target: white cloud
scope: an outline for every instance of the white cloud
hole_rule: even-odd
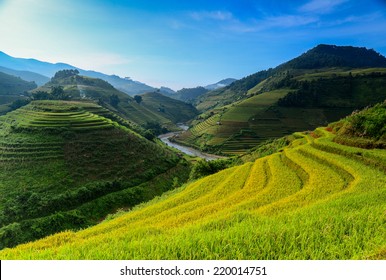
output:
[[[317,22],[320,19],[317,17],[310,16],[292,15],[285,15],[283,16],[269,17],[264,20],[265,22],[265,26],[268,27],[281,27],[286,28],[302,26]]]
[[[210,19],[208,20],[218,20],[220,21],[231,20],[233,19],[233,15],[231,12],[225,11],[202,11],[200,12],[194,12],[190,13],[190,17],[198,21]]]
[[[301,12],[323,14],[332,12],[336,7],[348,1],[349,0],[311,0],[311,1],[300,7],[299,10]]]
[[[382,21],[383,17],[381,13],[379,12],[374,12],[376,13],[362,15],[360,16],[348,16],[344,18],[333,21],[328,23],[327,25],[339,25],[349,23],[354,23],[361,24],[369,22],[370,23],[379,23]]]
[[[313,16],[289,15],[284,15],[280,16],[272,16],[266,17],[262,19],[253,21],[248,23],[243,23],[238,21],[234,21],[226,28],[229,30],[236,33],[251,33],[256,32],[267,31],[273,28],[281,28],[285,29],[290,28],[305,26],[318,22],[320,18]]]

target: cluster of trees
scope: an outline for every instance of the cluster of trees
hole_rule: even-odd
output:
[[[120,100],[117,94],[112,94],[109,98],[109,102],[113,107],[117,107],[120,101]],[[141,103],[143,99],[142,100],[142,96],[138,95],[135,95],[134,98],[135,102],[139,104]]]
[[[198,97],[204,94],[209,91],[203,87],[199,86],[200,87],[192,88],[184,88],[176,92],[176,96],[178,96],[178,99],[182,101],[190,103],[191,102],[192,102]]]
[[[73,229],[80,229],[91,225],[76,209],[68,212],[57,212],[49,216],[20,222],[15,222],[1,228],[0,229],[0,249],[13,247],[21,243],[24,243],[42,238],[45,236],[53,234],[59,231],[63,231]]]
[[[278,101],[278,106],[295,107],[362,107],[368,104],[379,102],[386,98],[386,82],[384,82],[386,74],[378,73],[369,73],[371,74],[351,76],[351,74],[347,76],[337,76],[330,78],[320,78],[316,80],[306,81],[299,81],[292,79],[283,79],[281,85],[290,88],[295,90],[289,93]],[[361,96],[359,99],[359,93]]]
[[[198,161],[193,167],[190,174],[190,179],[196,179],[210,175],[229,167],[232,165],[232,160],[228,159],[219,159],[217,160],[210,161],[202,160]]]
[[[266,79],[274,74],[274,69],[270,68],[271,69],[260,71],[258,72],[236,81],[231,84],[230,86],[226,87],[234,91],[239,94],[243,94],[247,92],[249,90],[257,85],[257,84]]]
[[[110,94],[109,101],[110,105],[114,106],[112,107],[117,107],[120,101],[119,97],[117,96],[119,95],[113,94],[111,96]]]
[[[142,101],[142,96],[138,95],[136,95],[135,94],[134,99],[139,105]]]
[[[296,58],[278,67],[297,69],[312,69],[332,67],[368,68],[371,67],[386,67],[386,58],[371,49],[362,48],[347,46],[339,46],[321,44]]]
[[[69,100],[71,97],[64,92],[64,88],[61,86],[52,86],[51,88],[51,92],[49,93],[45,91],[38,91],[32,95],[35,100]]]
[[[13,102],[8,106],[13,110],[15,110],[30,103],[30,100],[28,99],[18,99]]]
[[[79,74],[79,71],[75,69],[72,69],[68,70],[61,70],[55,73],[54,77],[51,79],[55,80],[64,79],[70,77],[75,76]]]
[[[163,134],[168,132],[168,130],[164,127],[162,127],[159,123],[155,122],[147,122],[147,123],[143,125],[144,131],[142,134],[145,138],[149,140],[153,140],[156,136],[157,135]]]
[[[117,181],[111,181],[113,182],[98,183],[89,186],[85,186],[72,191],[68,191],[55,196],[48,196],[43,193],[38,193],[30,191],[25,191],[21,193],[13,199],[8,200],[4,204],[3,210],[0,213],[0,226],[3,226],[11,222],[15,222],[47,215],[59,211],[64,211],[72,208],[112,192],[121,190],[133,186],[128,184]]]

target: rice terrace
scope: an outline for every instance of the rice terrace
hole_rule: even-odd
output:
[[[360,260],[367,264],[372,260],[386,260],[386,56],[385,34],[386,16],[384,2],[303,0],[297,2],[235,1],[147,1],[79,1],[69,0],[65,3],[44,0],[22,1],[0,0],[0,33],[3,39],[0,54],[0,260],[221,260]],[[30,33],[23,31],[28,24]]]
[[[385,232],[384,214],[386,197],[386,152],[382,149],[367,149],[339,144],[333,139],[346,139],[347,135],[340,132],[348,129],[355,118],[364,118],[372,125],[384,125],[386,105],[381,104],[326,128],[319,128],[311,133],[295,133],[289,145],[272,154],[194,181],[167,193],[154,200],[136,207],[128,213],[122,213],[89,229],[76,232],[67,231],[35,242],[1,251],[2,258],[20,259],[248,259],[252,258],[267,259],[352,259],[383,258],[385,254],[384,242]],[[85,117],[74,122],[74,128],[84,127],[109,126],[96,118]],[[384,145],[381,138],[376,141],[368,141],[367,145]],[[381,127],[380,135],[384,138],[385,127]],[[51,113],[45,124],[50,127]],[[32,120],[33,125],[40,125],[38,121]],[[358,146],[364,145],[358,137]],[[63,120],[74,115],[69,113]],[[380,116],[381,120],[373,119]]]

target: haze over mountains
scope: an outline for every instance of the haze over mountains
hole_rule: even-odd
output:
[[[37,73],[46,77],[47,81],[58,71],[66,69],[76,69],[83,75],[95,78],[100,78],[110,83],[119,90],[120,90],[130,95],[134,95],[154,90],[156,89],[143,83],[131,80],[130,78],[122,78],[115,75],[108,75],[94,71],[84,70],[65,63],[52,63],[44,62],[34,59],[14,58],[0,51],[0,66],[2,66],[13,70],[33,72],[33,73]],[[17,73],[22,79],[31,80],[31,76],[25,75],[30,73],[17,72]],[[36,82],[40,85],[44,84],[44,78],[40,77]]]
[[[135,81],[128,77],[123,78],[116,75],[108,75],[96,71],[80,69],[80,68],[64,63],[50,63],[41,61],[34,59],[17,58],[10,56],[5,53],[0,51],[0,71],[12,75],[17,76],[27,81],[33,81],[40,86],[48,82],[51,77],[58,71],[66,69],[74,69],[78,70],[80,74],[85,76],[102,79],[112,84],[115,88],[132,96],[139,94],[157,90],[157,89],[144,83],[137,81]],[[225,79],[216,83],[205,86],[207,90],[215,89],[229,85],[232,82],[236,79]],[[160,91],[172,97],[176,97],[172,94],[176,92],[175,91],[165,87],[161,87]]]

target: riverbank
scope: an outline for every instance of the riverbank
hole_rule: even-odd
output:
[[[191,147],[181,145],[170,141],[169,138],[174,137],[174,136],[179,134],[181,132],[171,132],[169,133],[163,134],[158,136],[159,139],[167,145],[177,149],[186,154],[191,156],[200,157],[206,160],[211,161],[209,160],[214,160],[222,158],[226,158],[225,157],[211,154],[204,153],[198,150]]]

